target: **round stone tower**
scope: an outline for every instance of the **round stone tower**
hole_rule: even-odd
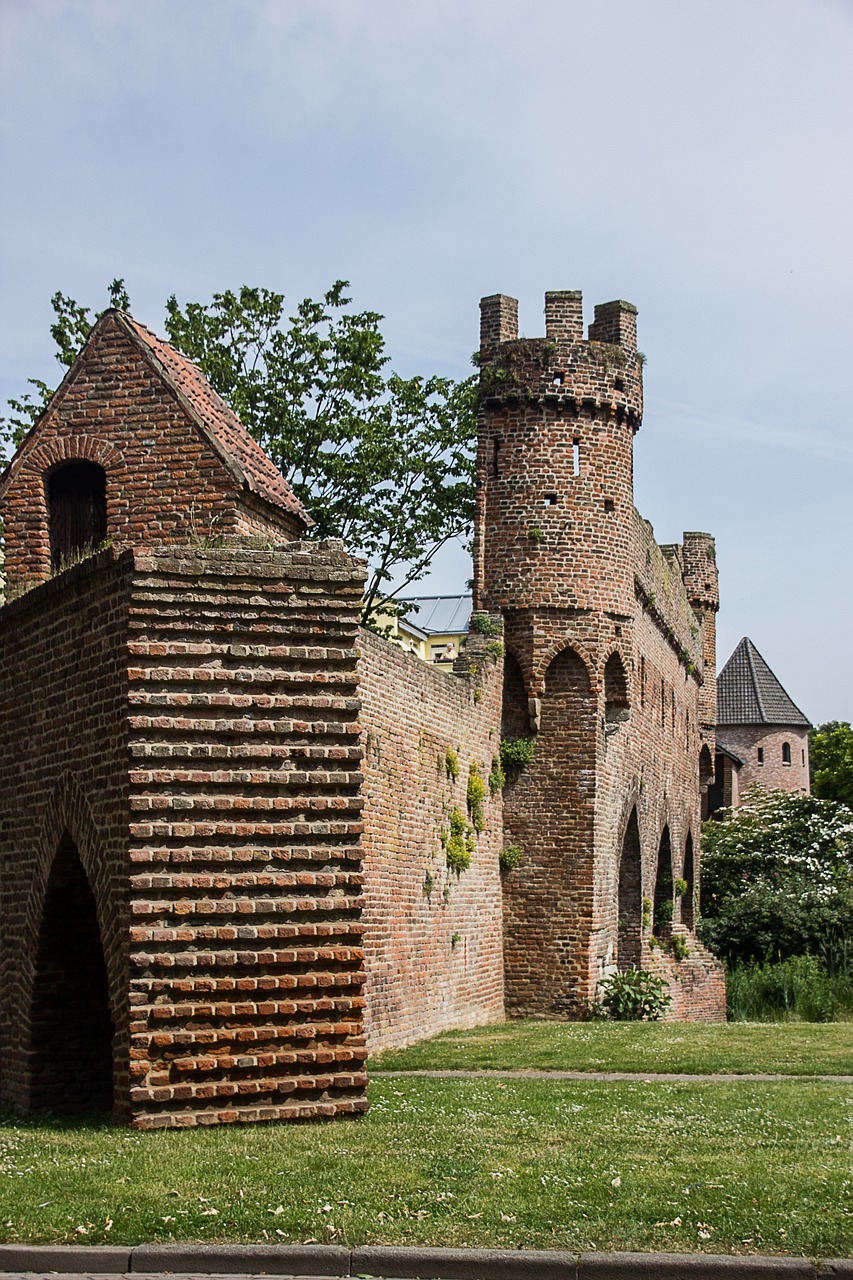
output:
[[[540,609],[601,610],[627,617],[633,607],[633,437],[642,417],[642,359],[637,351],[635,306],[619,300],[596,306],[588,338],[584,340],[580,291],[546,293],[544,339],[518,339],[516,300],[499,294],[481,301],[481,412],[478,469],[478,509],[475,536],[475,608],[510,613]]]

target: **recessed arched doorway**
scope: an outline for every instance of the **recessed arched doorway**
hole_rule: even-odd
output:
[[[641,967],[642,945],[642,872],[640,839],[637,812],[635,807],[631,813],[623,839],[619,870],[618,895],[618,942],[617,963],[621,971]]]
[[[76,846],[68,834],[63,834],[48,878],[36,958],[31,1013],[30,1074],[30,1108],[64,1113],[111,1109],[113,1098],[112,1040],[113,1030],[109,1007],[107,976],[94,897]]]

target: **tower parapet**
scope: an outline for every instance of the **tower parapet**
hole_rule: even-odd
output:
[[[700,690],[700,713],[703,736],[713,753],[717,715],[716,700],[716,614],[719,608],[719,586],[714,537],[708,533],[685,530],[683,548],[684,580],[687,597],[700,624],[703,655],[704,680]]]
[[[475,607],[496,610],[542,607],[606,610],[627,616],[633,597],[633,436],[642,420],[642,359],[637,350],[635,306],[622,301],[599,304],[585,339],[580,291],[551,291],[545,297],[545,338],[518,338],[517,300],[498,294],[481,300],[481,407],[478,470],[478,515],[475,533]]]

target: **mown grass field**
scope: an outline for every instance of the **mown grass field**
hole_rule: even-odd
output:
[[[371,1064],[376,1070],[455,1069],[481,1070],[516,1069],[740,1074],[763,1073],[793,1075],[853,1074],[853,1024],[849,1023],[732,1023],[714,1024],[659,1022],[647,1023],[574,1023],[522,1020],[450,1032],[399,1051],[376,1056]]]
[[[370,1086],[371,1111],[360,1121],[147,1133],[120,1129],[98,1121],[17,1120],[0,1116],[0,1238],[7,1242],[306,1241],[561,1249],[609,1249],[845,1256],[853,1254],[852,1085],[794,1078],[779,1082],[639,1082],[513,1078],[446,1079],[378,1076]],[[665,1033],[693,1046],[700,1069],[742,1069],[751,1057],[717,1029],[729,1052],[701,1055],[691,1027],[662,1026],[570,1028],[547,1024],[458,1033],[456,1040],[486,1044],[502,1030],[521,1035],[546,1058],[558,1043],[555,1031],[605,1033],[598,1049],[587,1043],[587,1058],[621,1044],[620,1070],[665,1051]],[[784,1048],[792,1027],[774,1027],[760,1065],[777,1069],[787,1052],[801,1071],[818,1045]],[[442,1037],[418,1048],[420,1064],[442,1066],[453,1037]],[[846,1060],[831,1027],[820,1027],[834,1070]],[[513,1066],[505,1042],[493,1066]]]

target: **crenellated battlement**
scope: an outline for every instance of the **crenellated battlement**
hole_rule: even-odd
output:
[[[581,291],[551,291],[545,294],[545,337],[520,339],[518,332],[518,301],[504,294],[482,298],[480,339],[481,397],[491,405],[521,399],[546,403],[558,412],[606,411],[625,421],[636,431],[642,421],[642,357],[637,350],[636,307],[621,299],[597,305],[585,339]]]

